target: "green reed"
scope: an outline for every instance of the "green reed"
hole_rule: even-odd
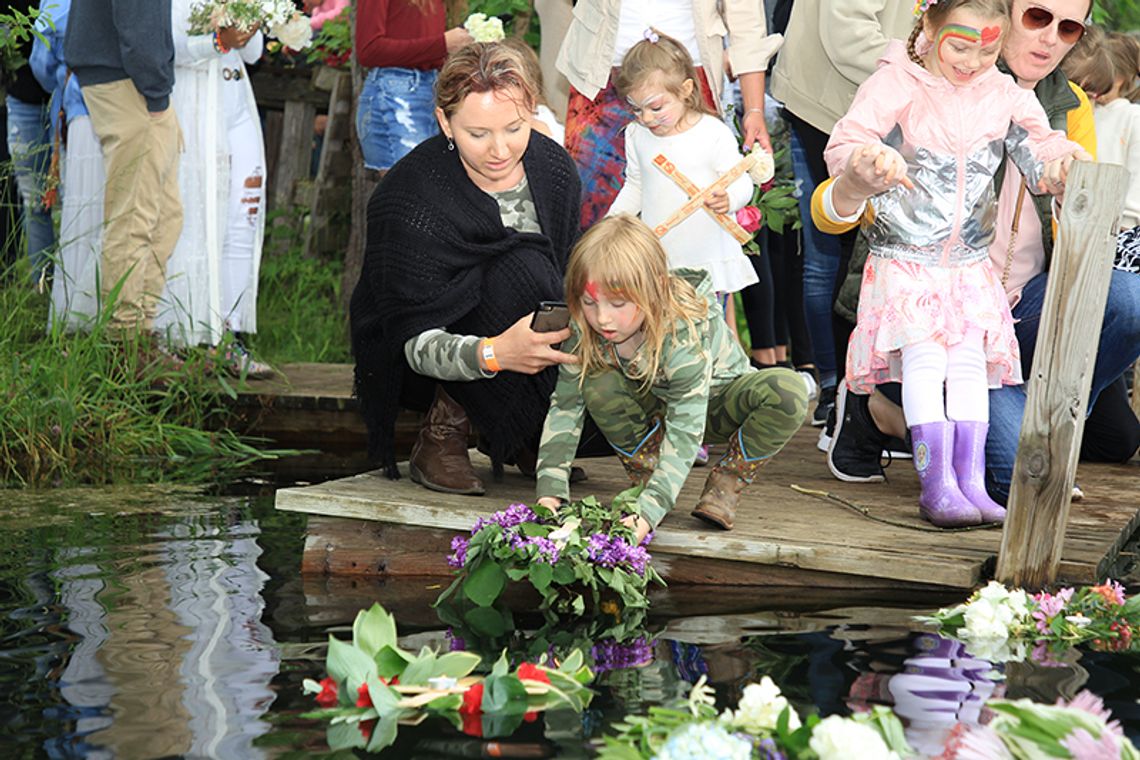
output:
[[[193,348],[180,351],[181,362],[156,350],[145,338],[114,339],[108,327],[109,309],[105,309],[81,331],[67,332],[61,319],[47,328],[50,297],[31,287],[25,260],[0,270],[0,485],[39,487],[64,485],[159,482],[201,482],[221,480],[248,464],[285,453],[258,449],[257,442],[226,429],[225,397],[234,395],[237,381],[226,376],[205,349]]]

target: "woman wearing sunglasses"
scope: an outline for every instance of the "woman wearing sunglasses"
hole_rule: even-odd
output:
[[[1011,21],[1006,34],[999,66],[1012,75],[1020,86],[1034,91],[1052,125],[1095,156],[1095,129],[1091,105],[1080,88],[1070,83],[1060,69],[1061,60],[1083,36],[1091,0],[1012,0]],[[1050,195],[1036,196],[1025,191],[1025,181],[1009,158],[995,176],[998,207],[994,241],[989,248],[992,267],[1001,278],[1011,306],[1021,352],[1023,375],[1030,376],[1054,241],[1054,217]],[[1135,451],[1139,434],[1135,417],[1112,391],[1101,396],[1140,354],[1140,277],[1113,271],[1093,376],[1086,439],[1091,435],[1102,441],[1113,441],[1122,462]],[[850,468],[855,458],[864,457],[869,461],[855,464],[860,472],[877,469],[879,456],[888,435],[902,436],[906,431],[901,409],[877,393],[872,406],[865,397],[848,394],[845,412],[836,429],[831,451],[842,450],[845,467]],[[990,390],[990,424],[986,444],[987,488],[993,498],[1004,504],[1008,495],[1026,401],[1026,385]],[[832,191],[850,199],[850,206],[880,190],[879,177],[851,174]],[[813,219],[822,231],[834,234],[850,229],[859,222],[843,222],[827,216],[820,199],[831,182],[820,185],[813,198]],[[849,272],[857,287],[841,290],[839,309],[856,311],[857,303],[844,302],[845,295],[855,295],[862,273],[860,265]]]

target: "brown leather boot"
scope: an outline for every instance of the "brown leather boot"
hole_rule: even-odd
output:
[[[486,491],[484,485],[474,472],[468,453],[469,423],[464,409],[446,394],[441,385],[437,385],[435,398],[421,427],[409,461],[410,476],[413,481],[431,490],[447,493],[474,495],[483,495]]]
[[[744,456],[739,433],[732,436],[726,453],[713,468],[708,477],[703,491],[698,503],[691,513],[695,517],[727,530],[731,530],[734,525],[735,513],[740,494],[752,481],[757,470],[767,462],[769,458],[758,459],[750,461]]]
[[[650,478],[658,463],[659,454],[664,435],[664,424],[662,420],[656,418],[650,431],[640,444],[630,455],[615,447],[613,447],[628,476],[634,485],[644,485]]]

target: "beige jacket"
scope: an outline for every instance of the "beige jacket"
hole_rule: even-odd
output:
[[[704,67],[716,100],[719,104],[724,75],[723,54],[725,37],[729,37],[728,56],[734,75],[765,71],[769,60],[781,46],[781,34],[767,35],[762,2],[758,0],[693,0],[694,26],[700,53],[699,65]],[[620,15],[621,0],[578,0],[573,12],[573,18],[556,60],[556,66],[579,93],[593,100],[606,85],[611,72]],[[723,11],[718,7],[723,2]]]
[[[907,39],[914,26],[914,0],[796,0],[785,33],[786,41],[777,60],[771,83],[772,94],[786,105],[789,111],[823,132],[831,133],[835,123],[846,113],[860,84],[872,74],[890,39]]]

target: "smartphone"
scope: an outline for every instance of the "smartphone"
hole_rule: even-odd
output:
[[[552,301],[542,301],[532,316],[530,327],[534,332],[559,332],[569,326],[570,314],[568,307],[564,302]]]

